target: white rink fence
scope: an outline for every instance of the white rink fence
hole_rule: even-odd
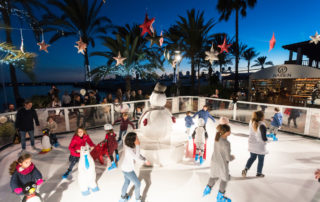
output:
[[[275,112],[273,108],[278,107],[283,115],[283,125],[280,131],[297,134],[305,136],[319,138],[320,136],[320,109],[270,104],[239,101],[234,105],[231,100],[193,96],[181,96],[179,97],[171,97],[167,98],[166,108],[173,114],[177,114],[184,113],[188,111],[195,112],[202,109],[203,105],[207,105],[211,115],[217,118],[223,116],[227,117],[231,120],[248,124],[254,111],[261,110],[265,111],[265,121],[269,127],[272,118]],[[35,127],[35,136],[41,136],[41,130],[45,128],[48,116],[53,117],[59,128],[54,133],[65,133],[74,131],[79,127],[83,127],[87,129],[100,127],[107,123],[112,123],[122,115],[120,114],[124,112],[128,113],[131,120],[136,121],[134,115],[136,107],[141,107],[143,112],[151,107],[149,100],[141,100],[137,101],[125,102],[121,104],[103,104],[74,107],[46,108],[36,109],[41,127]],[[16,115],[16,111],[11,113],[4,113],[0,114],[0,150],[12,144],[16,133],[14,124]],[[293,117],[289,115],[291,110],[295,110],[295,114],[300,115],[297,117]]]

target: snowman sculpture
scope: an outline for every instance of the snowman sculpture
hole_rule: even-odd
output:
[[[96,177],[95,164],[93,159],[90,154],[90,149],[88,145],[84,146],[82,146],[80,150],[80,156],[78,170],[78,182],[82,195],[85,196],[89,195],[91,192],[89,191],[95,192],[99,191],[99,189],[96,183]]]
[[[140,130],[143,134],[143,138],[147,138],[150,142],[169,141],[170,139],[170,134],[172,130],[173,124],[175,123],[175,119],[169,111],[165,106],[167,101],[165,93],[166,87],[158,83],[157,83],[150,97],[150,101],[151,107],[144,112],[140,118],[139,122],[139,126]]]
[[[149,99],[151,107],[144,112],[140,118],[139,123],[139,128],[137,131],[138,136],[141,143],[140,147],[141,149],[141,153],[153,164],[162,166],[170,164],[182,160],[183,155],[184,151],[182,142],[176,141],[177,134],[173,133],[173,126],[176,121],[168,109],[165,108],[166,102],[167,102],[165,93],[166,87],[158,83],[157,83]]]

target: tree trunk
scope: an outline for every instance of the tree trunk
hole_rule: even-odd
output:
[[[125,79],[126,81],[126,91],[130,90],[131,92],[131,79],[130,75],[127,75]]]
[[[200,60],[199,58],[198,67],[198,87],[197,92],[198,90],[198,97],[200,94]]]
[[[85,64],[84,62],[85,68],[85,81],[87,81],[91,82],[91,77],[90,68],[88,54],[88,47],[85,52],[85,56],[84,54],[85,60]]]
[[[248,60],[248,75],[250,72],[250,60]]]
[[[194,95],[194,86],[195,88],[194,83],[195,76],[194,65],[195,65],[194,62],[194,56],[192,56],[191,59],[191,79],[192,91],[192,95]]]
[[[17,105],[21,104],[19,102],[20,96],[18,87],[17,83],[17,79],[15,67],[11,64],[9,66],[10,71],[10,75],[11,83],[13,87],[14,98],[16,103],[16,105]],[[4,22],[7,27],[11,27],[10,17],[8,13],[7,11],[6,13],[6,9],[3,9],[1,13],[2,13],[3,19]],[[6,42],[10,44],[11,45],[13,45],[11,35],[11,29],[5,29],[6,37]],[[10,9],[10,5],[6,5],[9,7]],[[3,4],[2,6],[4,6]]]
[[[239,86],[239,77],[238,73],[239,57],[239,35],[238,31],[239,27],[239,11],[237,8],[236,13],[236,50],[235,55],[236,53],[235,66],[235,78],[234,91],[237,92],[238,92]]]
[[[222,73],[222,64],[218,64],[220,65],[220,73]]]

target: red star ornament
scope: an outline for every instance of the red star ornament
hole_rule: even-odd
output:
[[[155,18],[152,18],[150,21],[149,19],[147,14],[146,13],[145,19],[143,24],[142,24],[138,26],[142,29],[141,36],[145,36],[144,35],[147,31],[151,37],[152,35],[152,34],[154,31],[152,26],[153,22],[154,24]]]
[[[80,40],[75,43],[78,44],[74,46],[77,48],[78,48],[78,53],[82,53],[84,55],[85,54],[84,51],[86,51],[87,45],[87,44],[83,42],[81,37],[80,36]]]
[[[273,35],[270,41],[269,42],[269,51],[270,51],[274,48],[276,41],[274,33],[273,34]]]
[[[38,42],[37,45],[39,45],[40,49],[40,52],[42,50],[46,52],[47,54],[48,52],[47,48],[51,45],[45,43],[45,42],[43,39],[42,42]]]
[[[222,45],[218,45],[218,46],[221,50],[220,53],[224,53],[222,52],[224,51],[228,53],[228,49],[231,45],[232,44],[227,44],[226,41],[226,35],[224,38],[224,41]]]

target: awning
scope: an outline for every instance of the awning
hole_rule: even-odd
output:
[[[250,75],[250,79],[294,79],[301,78],[299,79],[306,78],[320,78],[320,69],[315,68],[306,66],[298,65],[284,64],[286,65],[278,65],[263,69],[257,72]]]

